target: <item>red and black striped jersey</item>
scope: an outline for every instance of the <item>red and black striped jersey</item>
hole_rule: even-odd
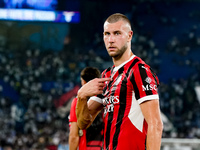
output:
[[[116,67],[114,66],[105,70],[102,74],[102,78],[112,77],[112,81],[105,83],[103,94],[96,96],[90,98],[90,100],[94,100],[104,105],[104,143],[103,148],[106,150],[123,150],[121,149],[130,150],[136,149],[139,150],[145,150],[145,145],[147,129],[148,126],[146,122],[142,113],[139,105],[143,102],[149,100],[159,99],[157,88],[159,84],[159,81],[156,75],[148,65],[140,58],[134,55],[130,59],[119,66]]]

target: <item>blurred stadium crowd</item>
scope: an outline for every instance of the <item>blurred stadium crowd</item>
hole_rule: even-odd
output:
[[[87,23],[88,29],[84,31],[92,34],[83,35],[88,39],[82,39],[85,41],[83,45],[76,45],[76,47],[66,44],[63,50],[59,51],[45,51],[37,49],[30,49],[23,51],[6,51],[5,49],[0,51],[0,144],[0,148],[17,149],[56,149],[61,150],[68,145],[68,135],[69,131],[68,124],[68,118],[70,102],[75,93],[67,95],[80,85],[80,79],[79,74],[82,69],[87,66],[93,66],[97,67],[102,71],[113,63],[108,56],[102,40],[101,29],[93,28],[89,28],[91,26],[102,26],[92,20]],[[185,16],[179,16],[181,11],[190,6],[186,3],[142,3],[133,5],[126,14],[132,21],[134,28],[134,37],[132,43],[132,47],[133,53],[139,56],[147,62],[156,72],[160,78],[160,86],[159,90],[160,98],[160,105],[162,113],[168,118],[165,123],[163,138],[200,138],[200,55],[200,28],[199,17],[200,11],[196,12],[190,10],[198,6],[194,3],[192,3],[189,10],[185,11]],[[190,21],[187,25],[181,24],[181,19]],[[170,12],[166,10],[170,7]],[[164,9],[170,13],[165,13]],[[180,25],[184,26],[177,29]],[[65,97],[66,99],[60,103]]]

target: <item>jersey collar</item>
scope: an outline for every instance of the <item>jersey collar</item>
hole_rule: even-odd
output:
[[[126,61],[119,65],[120,66],[114,67],[113,72],[115,72],[124,65],[130,61],[136,56],[134,55],[132,55],[129,60]]]

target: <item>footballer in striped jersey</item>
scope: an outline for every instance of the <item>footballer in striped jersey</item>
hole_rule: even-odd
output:
[[[108,53],[112,58],[114,65],[102,72],[102,78],[92,80],[83,86],[78,92],[78,99],[76,111],[78,120],[78,126],[81,128],[88,128],[100,110],[104,109],[104,137],[103,150],[160,150],[163,125],[160,112],[158,89],[159,81],[156,75],[150,67],[145,62],[135,55],[133,53],[131,49],[131,41],[133,33],[130,22],[126,16],[122,14],[117,13],[108,17],[104,24],[104,42]],[[86,101],[90,97],[89,102]]]

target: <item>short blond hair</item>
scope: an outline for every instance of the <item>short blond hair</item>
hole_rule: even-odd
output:
[[[113,23],[117,22],[121,20],[127,22],[129,25],[131,29],[131,23],[129,19],[127,18],[128,17],[120,13],[116,13],[111,15],[106,19],[106,21],[104,22]]]

